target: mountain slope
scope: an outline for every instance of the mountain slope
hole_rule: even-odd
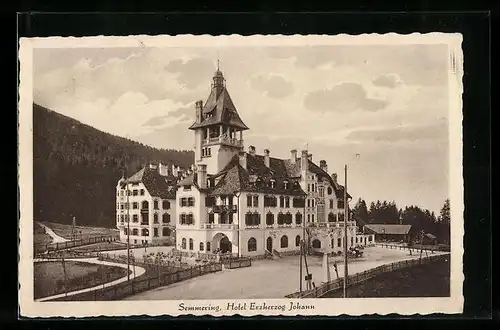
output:
[[[74,215],[78,225],[86,225],[112,227],[115,222],[115,188],[123,169],[130,175],[144,165],[151,162],[161,162],[165,164],[176,164],[184,168],[189,167],[195,159],[192,151],[163,150],[150,147],[130,140],[105,133],[71,118],[34,104],[33,113],[34,221],[49,221],[70,224]]]

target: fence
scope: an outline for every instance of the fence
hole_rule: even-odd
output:
[[[361,283],[369,279],[382,274],[400,269],[407,268],[423,264],[428,264],[439,260],[443,260],[450,257],[446,254],[442,255],[434,255],[417,259],[405,260],[381,266],[358,273],[347,277],[347,287]],[[285,296],[287,298],[319,298],[332,291],[343,289],[343,278],[339,278],[323,284],[311,290],[301,292],[296,292],[292,294]]]
[[[90,237],[82,239],[73,240],[57,243],[44,244],[40,244],[35,246],[35,254],[40,254],[46,252],[52,252],[80,246],[93,244],[103,242],[113,242],[117,240],[117,236],[98,236],[94,237]]]
[[[391,249],[408,250],[414,253],[418,253],[422,250],[424,251],[439,252],[437,251],[444,252],[450,252],[450,247],[446,245],[425,245],[415,244],[410,246],[406,245],[401,245],[382,243],[378,243],[375,245],[382,247],[388,248]]]
[[[174,272],[161,274],[155,277],[148,277],[144,275],[138,278],[109,287],[79,294],[60,298],[51,301],[105,301],[118,300],[142,292],[157,288],[161,286],[165,286],[176,283],[199,276],[220,271],[222,270],[222,263],[210,263],[176,271]]]
[[[144,259],[140,259],[131,257],[131,262],[137,266],[145,268],[152,267],[156,268],[160,267],[160,270],[171,270],[172,268],[176,269],[185,269],[190,267],[189,264],[166,259],[162,260],[161,264],[156,263],[152,260],[145,261]],[[127,264],[127,255],[120,255],[105,253],[99,253],[98,256],[99,260]]]
[[[232,258],[226,259],[223,263],[225,268],[230,269],[234,269],[238,268],[249,267],[253,264],[251,258],[245,257],[241,257],[239,258]]]

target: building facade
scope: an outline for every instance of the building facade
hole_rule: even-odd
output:
[[[120,241],[125,242],[129,239],[131,245],[154,245],[167,243],[175,241],[176,201],[176,186],[179,177],[180,169],[173,164],[171,167],[161,164],[146,166],[130,177],[120,179],[116,187],[116,204],[117,212],[116,225],[120,232]]]
[[[308,150],[291,150],[289,159],[280,159],[272,157],[269,149],[265,149],[258,155],[254,146],[244,147],[243,132],[249,129],[242,121],[228,92],[222,72],[217,70],[213,78],[210,94],[206,102],[198,101],[195,108],[196,118],[190,129],[194,134],[195,169],[177,183],[176,203],[176,248],[180,250],[207,253],[217,251],[253,256],[268,253],[287,253],[300,251],[300,240],[306,240],[315,252],[333,252],[342,251],[345,243],[350,246],[371,244],[366,236],[357,233],[354,220],[348,222],[347,239],[344,239],[344,209],[351,197],[347,194],[348,200],[344,202],[344,187],[338,183],[336,173],[329,175],[326,161],[321,160],[317,166]]]

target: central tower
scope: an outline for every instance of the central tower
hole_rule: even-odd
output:
[[[194,148],[196,165],[202,164],[207,165],[207,174],[215,174],[221,171],[236,154],[243,150],[243,131],[248,130],[248,128],[240,118],[227,90],[225,79],[218,67],[214,75],[210,94],[206,102],[200,101],[196,101],[196,117],[195,122],[188,128],[194,131],[195,135],[195,144]]]

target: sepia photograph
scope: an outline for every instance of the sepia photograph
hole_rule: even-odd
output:
[[[23,39],[20,47],[19,167],[21,199],[20,242],[20,290],[21,312],[29,316],[170,315],[338,315],[343,314],[460,312],[462,308],[463,205],[461,100],[462,58],[460,34],[352,35],[348,36],[151,36]]]

